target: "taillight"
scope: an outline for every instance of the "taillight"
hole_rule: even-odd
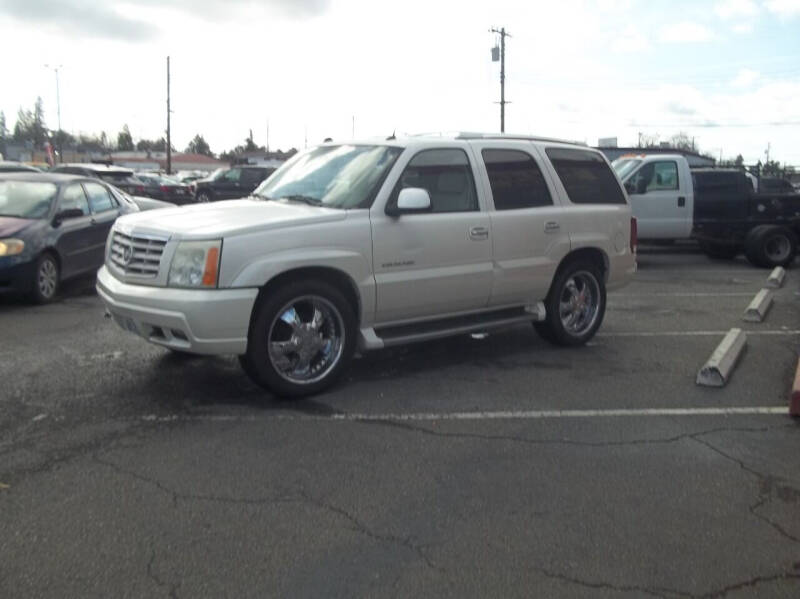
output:
[[[164,192],[168,192],[169,191],[169,187],[165,185],[161,185],[160,187],[160,191]]]
[[[635,217],[631,217],[630,230],[630,246],[632,253],[636,253],[638,248],[638,231],[637,220]]]

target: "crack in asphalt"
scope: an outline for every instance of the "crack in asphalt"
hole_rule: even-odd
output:
[[[177,592],[180,585],[175,583],[168,583],[163,581],[157,576],[153,570],[156,556],[156,552],[153,547],[151,550],[151,557],[147,564],[146,569],[147,576],[160,588],[164,589],[164,588],[168,587],[168,596],[172,599],[178,599],[178,595]]]
[[[781,525],[758,511],[762,507],[772,502],[773,496],[777,495],[781,500],[786,501],[800,502],[800,491],[785,483],[787,479],[760,472],[748,466],[741,460],[721,450],[709,441],[699,438],[710,433],[698,433],[691,436],[692,440],[702,445],[727,460],[734,463],[743,471],[755,476],[760,483],[759,494],[756,501],[748,507],[748,511],[755,517],[770,526],[783,537],[795,543],[800,543],[800,538],[784,529]]]
[[[119,475],[129,477],[148,484],[167,494],[171,497],[173,507],[177,507],[179,500],[186,501],[205,501],[239,505],[296,504],[307,504],[347,520],[353,525],[350,529],[358,533],[378,541],[401,546],[411,551],[430,568],[443,574],[444,570],[436,566],[424,552],[430,545],[415,543],[412,537],[405,537],[392,534],[376,532],[348,511],[333,504],[322,500],[303,491],[271,497],[249,498],[243,498],[204,494],[182,493],[171,488],[155,478],[148,477],[122,467],[115,463],[95,455],[91,456],[93,461],[110,469]]]

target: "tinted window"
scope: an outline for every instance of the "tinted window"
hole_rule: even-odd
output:
[[[241,174],[241,169],[232,169],[226,172],[222,177],[223,180],[233,182],[238,182],[240,178]]]
[[[84,183],[85,190],[88,197],[90,209],[93,213],[97,213],[113,209],[115,206],[114,202],[105,187],[96,183]]]
[[[577,204],[626,204],[625,197],[614,174],[600,155],[586,150],[562,148],[548,148],[546,152],[563,184],[571,202]]]
[[[241,179],[242,183],[252,185],[256,185],[262,181],[266,176],[266,171],[263,169],[243,169],[241,173]]]
[[[404,171],[393,193],[390,204],[395,206],[400,190],[407,188],[419,188],[426,189],[431,197],[431,212],[447,212],[478,211],[478,204],[472,171],[466,153],[459,149],[422,150],[412,159]]]
[[[70,209],[77,209],[82,211],[83,215],[89,215],[90,211],[88,202],[82,186],[79,184],[71,184],[64,190],[60,204],[59,211]]]
[[[552,205],[552,199],[541,171],[531,156],[525,152],[509,150],[486,150],[481,151],[488,174],[496,210],[507,210]]]

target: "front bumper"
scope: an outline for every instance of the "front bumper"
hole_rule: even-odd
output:
[[[19,256],[12,256],[10,257],[0,257],[0,294],[7,293],[27,293],[32,290],[35,280],[36,260],[28,258],[23,258]]]
[[[201,354],[242,354],[246,352],[249,324],[258,289],[252,288],[208,290],[179,289],[126,284],[118,280],[103,266],[97,275],[97,291],[108,312],[119,326],[153,343],[185,352]]]

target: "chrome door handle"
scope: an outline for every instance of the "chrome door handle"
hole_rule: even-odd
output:
[[[475,240],[481,240],[488,239],[489,235],[489,231],[487,227],[480,226],[476,226],[469,229],[469,235],[470,239]]]
[[[553,221],[549,221],[545,223],[544,228],[545,232],[555,232],[559,230],[560,230],[560,224],[557,222]]]

